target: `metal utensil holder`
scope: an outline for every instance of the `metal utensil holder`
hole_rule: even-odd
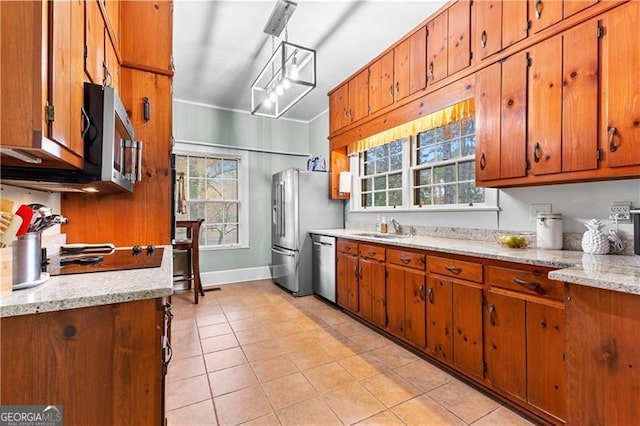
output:
[[[41,236],[41,232],[30,232],[17,237],[14,259],[13,278],[14,285],[33,282],[39,280],[41,275],[42,261]]]

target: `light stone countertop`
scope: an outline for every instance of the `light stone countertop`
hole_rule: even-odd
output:
[[[558,269],[549,273],[549,278],[570,283],[640,295],[640,256],[634,255],[627,256],[615,255],[591,255],[579,251],[557,250],[546,250],[533,248],[521,249],[512,249],[504,248],[494,242],[460,239],[419,236],[386,237],[382,238],[358,235],[375,233],[356,229],[328,229],[326,230],[313,230],[309,233],[346,238],[394,246],[414,248],[433,251],[542,266]]]
[[[45,283],[32,288],[13,291],[10,296],[0,299],[0,317],[6,317],[102,305],[154,298],[171,295],[173,290],[173,262],[172,249],[170,245],[160,246],[164,248],[162,262],[160,267],[125,270],[121,271],[99,272],[67,275],[51,276]]]

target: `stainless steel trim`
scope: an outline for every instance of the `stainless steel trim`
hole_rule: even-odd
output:
[[[272,247],[271,250],[273,252],[286,256],[293,257],[295,256],[295,252],[286,251],[277,249],[277,248]]]

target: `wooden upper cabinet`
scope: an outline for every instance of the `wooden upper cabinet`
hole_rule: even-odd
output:
[[[370,113],[373,113],[383,108],[392,104],[394,100],[394,52],[390,51],[369,66],[369,99]]]
[[[85,71],[91,82],[102,85],[107,83],[107,76],[105,56],[105,26],[104,21],[98,0],[90,0],[85,3]]]
[[[120,26],[120,6],[121,0],[104,0],[104,4],[108,20],[107,25],[112,31],[115,38],[114,42],[119,50]]]
[[[500,119],[501,123],[500,136],[500,178],[504,179],[509,178],[522,177],[526,175],[527,125],[527,56],[524,51],[507,58],[502,62]]]
[[[344,127],[349,124],[348,112],[349,104],[349,87],[348,82],[342,85],[329,95],[330,111],[330,132],[334,132]]]
[[[600,135],[602,143],[602,147],[606,153],[608,167],[620,167],[640,164],[640,80],[637,75],[640,68],[640,44],[638,40],[638,30],[640,26],[640,2],[633,1],[614,10],[605,16],[603,22],[604,28],[603,45],[602,112],[603,122]]]
[[[459,0],[448,9],[448,76],[469,66],[471,61],[470,52],[470,36],[471,4],[470,0]]]
[[[82,94],[77,91],[76,81],[83,78],[77,74],[77,60],[82,64],[83,56],[72,56],[81,46],[82,37],[77,38],[77,2],[35,2],[0,2],[0,22],[2,30],[2,48],[0,52],[0,61],[6,69],[0,76],[0,85],[2,92],[0,99],[0,142],[4,151],[2,159],[3,165],[33,166],[37,164],[57,168],[82,168],[84,147],[80,131]]]
[[[501,96],[500,85],[495,83],[501,81],[501,63],[495,63],[481,70],[475,74],[475,105],[476,127],[476,151],[475,172],[477,181],[494,180],[500,178],[501,138],[501,123],[500,110]]]
[[[120,7],[121,20],[120,25],[120,40],[123,64],[130,67],[136,67],[156,72],[172,75],[173,71],[172,55],[173,23],[173,2],[156,0],[150,1],[122,0]],[[147,35],[153,33],[153,38]]]
[[[423,27],[413,33],[409,39],[410,43],[410,75],[409,92],[412,94],[426,87],[426,50],[427,34],[426,27]]]
[[[427,78],[428,84],[432,84],[440,80],[448,75],[448,11],[445,11],[427,23]]]
[[[562,163],[561,152],[562,118],[562,41],[561,37],[554,37],[533,46],[529,52],[531,63],[529,74],[529,88],[528,97],[529,101],[528,134],[531,168],[533,174],[537,175],[560,172]]]
[[[562,20],[563,16],[563,1],[557,0],[528,0],[528,10],[530,26],[532,33],[537,33]]]
[[[348,98],[349,100],[348,119],[350,123],[357,121],[369,114],[369,86],[368,88],[369,81],[369,71],[367,69],[362,71],[349,81],[348,86]]]
[[[566,18],[595,4],[600,0],[563,0],[563,9],[564,7],[563,14],[564,18]]]
[[[573,28],[563,35],[563,46],[562,111],[562,172],[597,169],[598,165],[598,101],[598,82],[599,78],[598,63],[598,22],[591,21]]]
[[[501,50],[502,46],[502,1],[498,0],[488,0],[486,1],[479,1],[473,2],[472,11],[472,47],[474,62],[476,63]]]
[[[527,1],[517,0],[518,1],[508,0],[502,2],[502,49],[506,48],[526,38],[528,34],[528,24]]]
[[[411,72],[410,55],[411,51],[410,46],[410,39],[405,39],[394,48],[394,77],[395,81],[394,88],[394,100],[397,101],[407,97],[410,93],[410,70]]]

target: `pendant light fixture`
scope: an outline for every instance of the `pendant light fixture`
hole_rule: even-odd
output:
[[[252,114],[274,118],[278,118],[292,107],[316,86],[316,73],[315,50],[303,47],[289,42],[287,24],[297,4],[288,0],[278,0],[263,31],[271,36],[272,46],[272,55],[251,86]],[[284,40],[275,48],[275,38],[280,36],[284,28],[285,34]]]

